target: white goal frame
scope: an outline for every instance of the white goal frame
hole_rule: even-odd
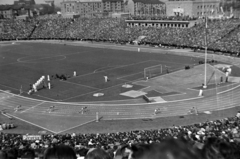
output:
[[[151,66],[151,67],[144,68],[144,77],[145,79],[149,79],[157,76],[162,74],[163,72],[162,68],[162,64],[158,64],[160,65]]]

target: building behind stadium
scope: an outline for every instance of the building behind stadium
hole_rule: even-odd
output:
[[[93,17],[110,16],[114,13],[121,13],[138,16],[182,16],[199,17],[203,15],[215,15],[219,13],[219,8],[220,0],[64,0],[61,4],[61,9],[62,15],[66,17],[76,15],[83,17]]]
[[[220,0],[62,0],[61,5],[61,13],[63,17],[72,17],[76,16],[85,17],[101,17],[105,16],[122,17],[126,17],[130,15],[141,16],[179,16],[200,17],[203,15],[214,16],[220,13],[218,12],[223,12],[219,6],[220,4]],[[34,12],[38,10],[34,0],[20,0],[16,1],[15,0],[13,5],[0,5],[0,18],[13,18],[17,16],[22,15],[32,16]],[[44,0],[47,1],[54,1],[52,0]]]
[[[7,5],[0,5],[0,19],[14,19],[12,18],[21,19],[25,19],[29,17],[32,17],[36,15],[40,15],[42,11],[43,12],[48,13],[53,13],[54,9],[54,0],[44,0],[46,3],[51,2],[51,4],[37,4],[36,5],[35,0],[15,0],[13,4]]]

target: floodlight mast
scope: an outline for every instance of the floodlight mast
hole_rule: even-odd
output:
[[[207,88],[207,48],[208,50],[207,45],[207,22],[208,18],[207,20],[207,15],[205,15],[205,39],[204,37],[205,41],[205,61],[204,65],[205,63],[204,76],[204,83],[203,88]]]

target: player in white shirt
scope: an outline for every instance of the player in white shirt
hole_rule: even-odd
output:
[[[109,81],[108,76],[104,76],[105,83],[106,82],[108,82]]]

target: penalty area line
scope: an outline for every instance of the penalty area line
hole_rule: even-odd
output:
[[[79,75],[75,77],[72,78],[75,78],[82,77],[90,75],[97,73],[101,73],[116,69],[122,68],[134,65],[138,65],[138,64],[150,62],[155,60],[145,60],[147,61],[143,61],[135,63],[124,65],[119,66],[117,67],[111,68],[104,70],[103,70],[96,72],[92,72],[85,74]]]

